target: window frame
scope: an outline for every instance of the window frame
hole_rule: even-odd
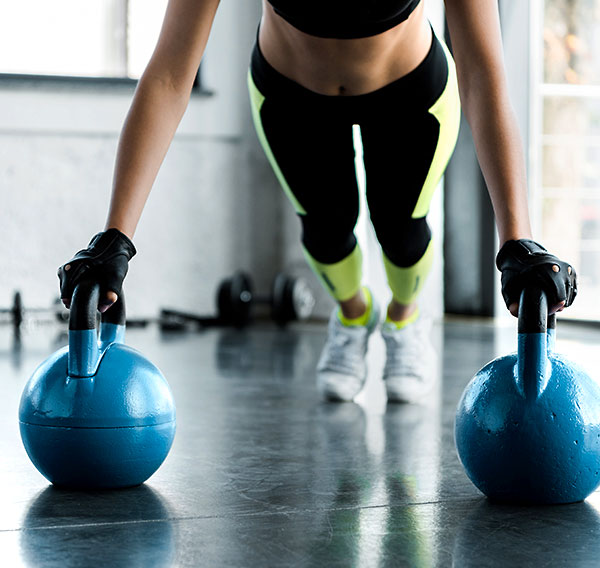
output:
[[[139,79],[125,75],[117,76],[92,75],[88,76],[73,74],[18,73],[9,72],[0,70],[0,86],[45,85],[53,86],[70,85],[77,87],[98,87],[133,90],[136,86]],[[128,39],[127,30],[129,26],[129,12],[128,8],[129,0],[124,0],[120,12],[123,18],[118,24],[123,31],[118,48],[124,53],[125,66],[127,65]],[[212,93],[203,88],[201,77],[202,66],[200,64],[193,83],[192,94],[212,95]]]
[[[0,72],[0,87],[21,86],[69,86],[87,88],[87,87],[96,88],[118,89],[133,90],[137,86],[139,79],[128,77],[90,76],[37,74],[15,73],[4,73]],[[212,96],[213,92],[202,87],[201,75],[202,67],[201,65],[194,80],[192,91],[192,95]]]
[[[544,76],[544,53],[543,34],[545,11],[545,0],[532,0],[529,5],[530,28],[529,49],[530,57],[529,90],[530,94],[529,101],[530,114],[529,119],[529,129],[530,137],[528,147],[529,193],[530,213],[534,234],[541,233],[543,226],[543,199],[548,196],[543,181],[543,151],[544,141],[548,135],[543,133],[544,107],[545,98],[552,97],[600,98],[600,85],[575,85],[563,83],[546,83]],[[572,310],[567,309],[560,314],[561,321],[576,324],[590,325],[595,327],[600,326],[600,318],[593,317],[583,317],[578,313],[573,314]]]

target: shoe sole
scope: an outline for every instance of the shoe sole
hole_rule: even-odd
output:
[[[332,390],[326,386],[322,385],[318,378],[318,371],[317,374],[317,388],[323,400],[330,402],[352,402],[357,395],[363,390],[368,376],[368,370],[366,367],[364,376],[360,378],[361,382],[360,389],[351,397],[346,396],[338,391]],[[380,306],[374,302],[374,309],[372,317],[372,325],[368,332],[367,339],[367,347],[364,356],[366,359],[369,343],[375,332],[378,328],[380,323],[381,311]]]
[[[433,379],[424,385],[420,382],[417,384],[422,388],[410,388],[406,383],[410,384],[410,379],[404,378],[394,380],[403,381],[404,385],[398,388],[393,387],[384,379],[386,390],[387,398],[389,402],[400,403],[416,403],[422,401],[425,397],[431,393],[436,383]]]
[[[352,402],[357,395],[361,392],[365,385],[368,374],[367,373],[360,379],[361,383],[359,389],[351,395],[342,391],[342,389],[336,389],[327,385],[321,384],[321,381],[318,381],[318,389],[323,399],[330,402]]]

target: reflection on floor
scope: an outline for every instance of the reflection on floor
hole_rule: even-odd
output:
[[[386,405],[381,376],[384,352],[381,337],[374,336],[370,347],[368,384],[356,403],[328,404],[319,402],[314,385],[314,368],[326,333],[323,325],[302,325],[283,331],[264,325],[245,331],[213,330],[202,333],[161,335],[157,330],[131,330],[127,341],[147,355],[163,370],[173,388],[178,410],[178,431],[173,449],[163,467],[144,485],[135,489],[98,493],[71,492],[52,488],[31,465],[21,445],[16,417],[21,388],[37,364],[65,340],[53,329],[31,329],[16,347],[7,329],[0,329],[0,455],[0,546],[2,567],[47,567],[286,566],[570,566],[597,566],[600,555],[600,494],[593,494],[585,503],[561,507],[525,508],[492,505],[469,483],[456,457],[452,432],[455,407],[467,380],[490,358],[514,349],[514,326],[494,327],[488,322],[454,320],[436,326],[436,342],[439,349],[440,388],[422,405]],[[593,357],[600,331],[563,326],[556,347],[594,373]]]

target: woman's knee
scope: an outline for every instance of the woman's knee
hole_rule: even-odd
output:
[[[430,243],[432,235],[430,228],[425,218],[415,219],[399,218],[395,220],[392,215],[385,224],[376,224],[375,228],[378,240],[385,255],[397,267],[410,267],[417,263],[424,255]]]
[[[320,263],[331,264],[339,262],[348,256],[355,248],[357,243],[354,230],[359,212],[349,211],[344,214],[333,214],[327,217],[310,215],[301,216],[302,228],[302,243],[307,252]]]

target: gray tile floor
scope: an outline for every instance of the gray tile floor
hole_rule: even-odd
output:
[[[600,494],[595,493],[583,504],[555,507],[524,508],[492,505],[469,483],[456,457],[452,433],[454,412],[459,396],[472,374],[491,358],[515,349],[514,322],[498,328],[486,321],[452,320],[436,326],[436,342],[440,352],[441,386],[425,405],[386,405],[381,377],[384,350],[380,337],[372,338],[369,356],[370,374],[366,388],[354,404],[326,404],[319,402],[314,385],[314,367],[326,333],[323,325],[301,325],[282,332],[265,324],[245,331],[220,330],[163,336],[155,329],[129,331],[128,342],[145,353],[163,370],[173,388],[178,410],[178,434],[166,463],[143,487],[94,494],[53,489],[34,469],[22,448],[17,425],[18,402],[23,385],[35,366],[64,340],[55,328],[29,326],[20,350],[14,351],[9,330],[0,327],[0,567],[26,567],[307,566],[465,566],[600,566]],[[600,331],[559,325],[558,349],[594,372]]]

